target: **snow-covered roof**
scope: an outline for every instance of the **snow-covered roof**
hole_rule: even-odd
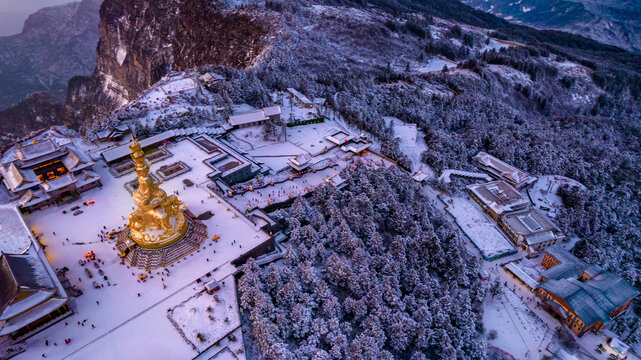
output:
[[[269,119],[263,110],[259,110],[250,112],[236,115],[229,116],[228,122],[233,126],[238,126],[246,124],[251,123],[259,122],[269,120]]]
[[[50,195],[41,190],[37,190],[33,191],[29,190],[20,197],[19,202],[22,207],[29,207],[38,204],[52,198]]]
[[[535,182],[537,178],[513,166],[506,163],[495,157],[484,152],[480,152],[472,158],[485,170],[499,179],[503,179],[509,182],[517,188],[521,188],[522,186],[531,184]]]
[[[0,320],[6,320],[15,316],[43,302],[55,294],[55,286],[46,269],[39,258],[30,253],[24,254],[3,254],[0,255]]]
[[[341,130],[338,130],[327,136],[325,138],[329,141],[337,145],[341,145],[353,139],[355,137],[346,132]]]
[[[100,180],[101,178],[102,177],[93,171],[85,170],[76,176],[77,181],[76,184],[77,187],[81,187],[86,185]]]
[[[108,163],[128,156],[131,154],[131,150],[129,148],[129,144],[125,144],[102,152],[102,156]],[[142,140],[140,140],[141,145],[143,149],[149,146],[157,144],[176,136],[175,130],[169,130]]]
[[[67,303],[68,299],[64,298],[51,298],[46,302],[24,313],[5,322],[0,331],[0,336],[3,335],[9,334],[49,314]]]
[[[426,174],[421,171],[419,171],[413,175],[412,176],[413,180],[418,181],[416,182],[421,182],[429,178],[429,174]]]
[[[513,211],[525,208],[529,206],[529,200],[507,183],[501,180],[497,180],[483,184],[475,184],[468,186],[468,189],[479,199],[486,205],[490,206],[497,214],[501,214],[505,212]]]
[[[302,103],[311,105],[312,103],[312,101],[306,96],[301,93],[297,90],[293,88],[288,88],[287,91],[291,93],[293,95]]]
[[[88,155],[82,151],[76,148],[71,146],[67,146],[67,154],[63,157],[62,161],[67,170],[71,172],[80,170],[87,167],[92,166],[94,163]]]
[[[18,159],[25,161],[39,157],[48,154],[52,153],[58,150],[58,148],[52,140],[48,139],[40,142],[35,142],[29,145],[23,146],[17,149],[16,152]]]
[[[61,189],[74,183],[78,180],[70,174],[67,174],[55,179],[47,181],[41,184],[41,188],[46,192],[50,192],[56,190]]]
[[[27,189],[40,183],[40,181],[36,175],[32,170],[26,169],[19,169],[14,163],[10,163],[7,169],[0,165],[0,172],[3,177],[5,185],[10,191],[14,192],[18,192],[22,190]]]
[[[534,279],[524,271],[520,268],[513,262],[508,263],[504,266],[508,270],[515,276],[522,281],[528,286],[532,289],[534,289],[538,286],[539,282]]]
[[[363,143],[351,143],[348,145],[342,146],[341,149],[346,152],[359,153],[369,148],[372,144],[367,142]]]
[[[292,162],[292,163],[298,166],[301,166],[308,163],[312,158],[312,157],[309,153],[306,153],[298,155],[296,157],[288,159]]]
[[[28,250],[32,241],[32,235],[20,212],[15,206],[7,205],[0,205],[0,252],[12,254],[21,254]]]
[[[281,114],[281,110],[280,106],[276,105],[274,106],[272,106],[263,108],[264,115],[268,117]]]
[[[529,208],[504,215],[502,221],[511,227],[516,233],[524,236],[528,244],[539,243],[555,239],[563,236],[556,226],[544,215],[535,209]]]
[[[210,72],[200,76],[199,79],[204,82],[211,82],[220,81],[226,79],[221,75],[216,73]]]

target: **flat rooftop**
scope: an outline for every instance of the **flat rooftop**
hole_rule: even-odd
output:
[[[507,183],[501,180],[499,180],[481,184],[475,184],[468,186],[468,189],[486,205],[490,207],[499,214],[508,211],[513,211],[525,208],[529,206],[529,200]]]
[[[537,233],[556,230],[556,226],[545,216],[534,209],[529,209],[527,210],[505,215],[503,219],[507,223],[518,233],[526,236]]]

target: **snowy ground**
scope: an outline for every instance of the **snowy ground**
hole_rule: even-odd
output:
[[[275,143],[257,148],[248,152],[254,159],[267,165],[276,173],[281,171],[288,167],[288,160],[299,155],[307,153],[304,149],[303,149],[290,142],[283,142],[281,143]]]
[[[196,215],[209,210],[216,215],[205,221],[209,237],[220,235],[218,242],[208,241],[196,252],[168,268],[169,273],[153,271],[145,282],[138,281],[139,270],[121,264],[114,247],[114,241],[101,242],[98,236],[100,232],[124,227],[126,217],[133,209],[133,201],[123,185],[134,178],[132,174],[115,179],[101,161],[93,167],[103,178],[103,187],[84,192],[82,198],[64,206],[38,211],[26,217],[26,223],[41,235],[47,257],[54,268],[69,267],[68,276],[72,284],[85,293],[71,302],[75,314],[28,339],[26,344],[28,351],[18,356],[17,359],[32,359],[43,354],[56,359],[116,358],[126,354],[128,359],[147,358],[149,348],[164,349],[154,357],[160,359],[190,358],[198,355],[173,326],[165,314],[167,310],[201,290],[203,286],[195,283],[196,279],[212,271],[215,277],[222,278],[236,270],[227,263],[270,238],[224,200],[206,188],[208,181],[206,174],[212,171],[201,162],[207,155],[190,141],[185,140],[168,147],[174,156],[154,164],[152,170],[179,160],[188,164],[193,170],[162,183],[162,188],[169,193],[178,192],[180,200]],[[100,279],[92,266],[94,278],[88,279],[79,261],[91,249],[102,262],[100,267],[109,279]],[[79,205],[84,212],[78,216],[61,213]],[[196,186],[184,188],[183,179],[192,179]],[[95,200],[95,204],[87,207],[81,204],[89,199]],[[94,280],[104,287],[95,289],[90,282]],[[64,343],[65,338],[72,338],[69,346]],[[49,341],[49,346],[45,346],[45,339]],[[84,326],[77,324],[84,321]]]
[[[175,324],[189,341],[201,352],[207,349],[240,326],[240,316],[236,294],[235,279],[231,276],[221,280],[219,290],[212,294],[207,293],[204,289],[173,308],[168,313],[169,318],[173,320]],[[197,338],[200,333],[201,339]]]
[[[389,124],[393,126],[394,132],[394,136],[400,139],[399,147],[401,151],[411,159],[412,163],[412,171],[415,172],[420,171],[423,173],[428,175],[428,179],[434,176],[432,169],[421,161],[421,154],[428,149],[424,141],[425,134],[421,131],[418,130],[415,124],[404,123],[402,120],[394,117],[384,117],[384,120]]]
[[[453,69],[456,68],[458,64],[451,60],[441,57],[435,57],[431,59],[426,63],[418,64],[413,67],[410,64],[410,71],[418,73],[426,73],[433,72],[442,71],[445,66],[449,69]]]
[[[535,294],[519,289],[505,287],[502,283],[502,292],[494,298],[485,301],[484,322],[487,332],[497,330],[497,339],[488,340],[488,343],[509,353],[517,359],[540,359],[539,348],[548,343],[552,333],[546,324],[528,309],[521,297],[527,302],[533,302]]]
[[[495,221],[488,216],[474,201],[469,198],[454,198],[443,196],[441,197],[447,204],[447,209],[456,219],[456,221],[464,231],[481,251],[486,258],[491,258],[516,251],[514,247],[510,241],[497,226]]]
[[[491,330],[496,330],[499,336],[493,340],[488,340],[488,343],[509,353],[517,359],[541,359],[543,355],[551,355],[547,349],[554,336],[555,328],[562,325],[544,310],[537,306],[539,300],[534,293],[499,265],[499,264],[487,264],[486,268],[491,278],[490,282],[497,278],[501,285],[501,293],[493,299],[489,297],[485,300],[484,322],[487,333]],[[534,259],[521,259],[520,262],[534,262]]]
[[[176,80],[170,81],[162,85],[162,89],[168,94],[180,93],[188,91],[195,91],[198,86],[194,80],[190,78],[183,78]]]
[[[548,214],[552,218],[556,217],[558,210],[562,205],[561,198],[556,194],[559,187],[566,184],[572,187],[577,187],[584,190],[586,187],[579,182],[569,178],[557,175],[547,175],[545,176],[540,176],[532,189],[528,191],[532,200],[537,208],[542,210]]]
[[[511,45],[505,42],[500,42],[493,38],[490,38],[489,44],[486,44],[481,50],[481,52],[494,50],[498,51],[503,48],[507,48],[511,46]]]

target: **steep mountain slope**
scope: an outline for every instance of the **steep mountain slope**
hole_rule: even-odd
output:
[[[84,0],[82,1],[43,9],[31,15],[25,22],[23,30],[20,34],[7,37],[0,37],[0,110],[19,101],[28,94],[37,91],[45,91],[61,101],[65,98],[68,79],[75,75],[89,75],[95,67],[95,50],[98,39],[99,6],[102,0]]]
[[[636,52],[641,54],[641,3],[633,0],[522,0],[517,2],[505,0],[462,0],[467,4],[509,20],[537,27],[567,31],[585,36],[607,44],[613,45]]]
[[[207,64],[217,64],[244,68],[251,65],[265,47],[266,37],[274,28],[276,20],[267,16],[265,12],[254,9],[231,9],[202,0],[190,1],[180,0],[160,1],[106,0],[101,8],[100,39],[98,46],[96,68],[90,82],[89,96],[82,105],[77,100],[75,106],[67,103],[67,115],[83,118],[105,114],[133,99],[172,69],[179,70]]]

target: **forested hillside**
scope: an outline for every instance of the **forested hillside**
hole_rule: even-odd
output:
[[[461,252],[461,240],[452,224],[441,216],[421,193],[419,186],[398,169],[367,170],[364,166],[349,175],[349,190],[339,191],[329,186],[318,189],[309,200],[298,199],[287,213],[281,214],[288,222],[291,235],[283,263],[260,268],[251,260],[243,267],[244,275],[240,280],[241,304],[251,323],[250,340],[260,353],[259,358],[284,360],[289,359],[485,359],[485,345],[479,338],[482,328],[479,314],[485,291],[480,284],[477,259]]]

